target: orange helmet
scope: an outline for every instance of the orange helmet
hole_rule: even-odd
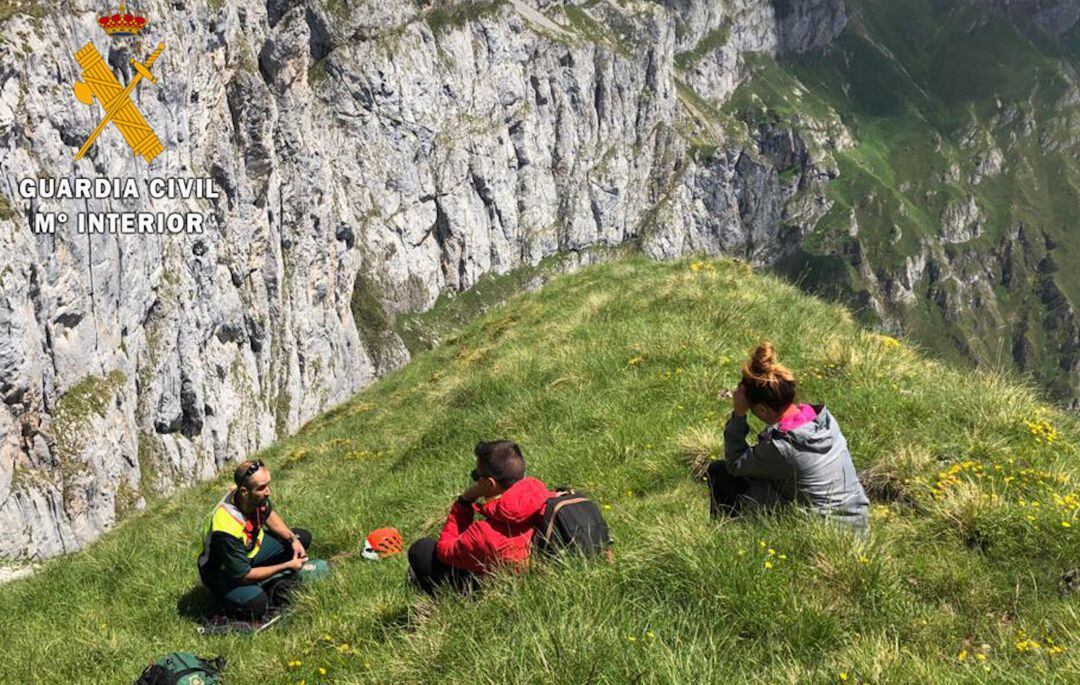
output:
[[[403,541],[401,535],[395,528],[388,527],[374,530],[365,538],[362,553],[363,557],[369,559],[381,559],[403,551]]]

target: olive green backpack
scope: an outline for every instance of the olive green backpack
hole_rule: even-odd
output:
[[[173,652],[162,657],[155,663],[147,667],[134,685],[219,685],[223,683],[220,676],[225,664],[223,657],[217,657],[211,660],[201,658],[189,652]]]

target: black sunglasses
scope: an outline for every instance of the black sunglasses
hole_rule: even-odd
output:
[[[477,469],[473,468],[470,473],[470,477],[474,482],[478,481],[483,478],[488,476],[479,473]]]
[[[238,485],[241,485],[246,482],[248,478],[265,465],[261,460],[254,460],[249,466],[245,472]]]

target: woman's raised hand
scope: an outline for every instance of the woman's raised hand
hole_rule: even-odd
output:
[[[733,406],[734,413],[739,416],[745,416],[749,408],[749,403],[746,397],[745,386],[740,382],[732,394]]]

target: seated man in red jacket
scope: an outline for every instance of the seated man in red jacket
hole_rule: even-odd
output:
[[[527,561],[533,533],[542,516],[547,499],[556,495],[539,480],[525,476],[525,463],[519,447],[511,441],[480,442],[475,449],[476,467],[470,474],[474,482],[455,501],[437,542],[429,537],[419,540],[409,548],[410,578],[426,592],[433,594],[436,586],[447,583],[460,590],[466,589],[476,577],[505,566],[515,571],[521,570]],[[476,519],[477,512],[484,518]],[[483,504],[476,504],[483,497]]]

